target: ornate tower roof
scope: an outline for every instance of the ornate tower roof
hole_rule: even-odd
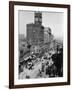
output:
[[[42,23],[42,12],[38,11],[36,11],[34,15],[34,18],[35,24],[41,25]]]

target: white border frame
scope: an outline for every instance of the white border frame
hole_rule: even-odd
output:
[[[21,6],[17,5],[15,6],[14,7],[14,54],[15,52],[14,59],[14,85],[18,85],[22,84],[20,85],[24,84],[22,85],[27,84],[31,84],[46,83],[50,83],[63,82],[67,82],[67,71],[68,73],[67,69],[68,65],[67,67],[67,48],[66,50],[67,46],[67,11],[68,13],[67,8],[57,8],[53,7],[55,8],[51,7],[43,7],[29,6]],[[18,54],[18,10],[26,10],[30,11],[28,10],[33,11],[41,11],[56,12],[63,12],[64,14],[64,28],[63,26],[64,30],[63,33],[64,31],[63,36],[64,36],[63,39],[63,75],[65,76],[61,77],[48,78],[34,79],[22,79],[24,80],[18,79],[18,59],[19,61]]]

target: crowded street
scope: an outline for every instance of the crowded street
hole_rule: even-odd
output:
[[[58,59],[58,56],[59,58],[62,52],[60,52],[60,53],[56,55],[56,53],[52,55],[51,56],[51,52],[50,54],[46,52],[41,58],[40,56],[40,58],[35,56],[34,54],[29,56],[28,58],[27,56],[27,60],[24,62],[23,63],[20,68],[20,70],[22,70],[19,74],[19,79],[21,79],[28,78],[26,79],[31,78],[43,78],[52,77],[56,77],[60,75],[61,77],[62,75],[62,70],[61,72],[62,67],[62,64],[61,59],[59,62],[58,60],[56,62],[56,57]],[[58,66],[60,66],[59,70],[58,71]],[[57,62],[58,65],[56,65]],[[61,62],[61,64],[59,63],[60,62]],[[55,57],[55,61],[54,59]]]

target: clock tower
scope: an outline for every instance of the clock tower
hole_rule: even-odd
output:
[[[39,12],[35,12],[34,17],[35,24],[40,25],[42,24],[42,13],[38,11]]]

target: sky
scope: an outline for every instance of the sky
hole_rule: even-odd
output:
[[[63,13],[59,12],[58,13],[56,12],[42,12],[42,25],[45,27],[50,27],[53,35],[54,35],[55,38],[58,38],[63,39]],[[34,23],[34,11],[28,11],[20,10],[18,13],[18,22],[19,34],[24,34],[25,37],[26,35],[26,24],[33,23]]]

